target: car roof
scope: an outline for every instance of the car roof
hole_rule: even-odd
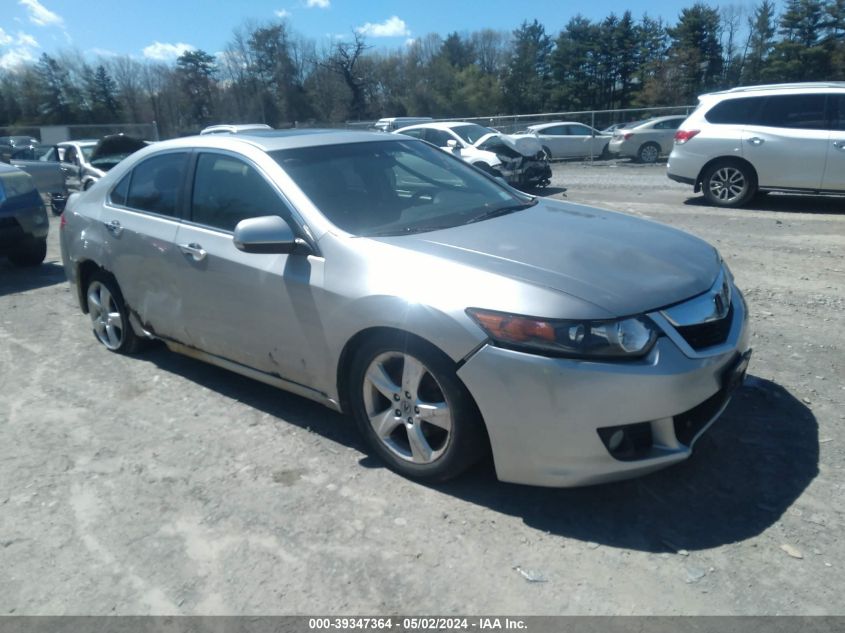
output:
[[[742,93],[753,92],[786,91],[815,90],[820,89],[845,89],[845,82],[839,81],[832,81],[830,82],[804,82],[773,84],[768,84],[752,86],[745,86],[737,87],[727,90],[712,92],[702,96],[718,95]]]
[[[97,139],[80,139],[78,140],[63,141],[56,144],[59,146],[76,145],[81,147],[97,145],[98,141]]]
[[[526,129],[542,129],[548,127],[560,125],[584,125],[588,127],[588,125],[577,121],[555,121],[553,122],[549,122],[529,125]]]
[[[203,129],[200,134],[203,135],[218,133],[236,133],[254,130],[272,130],[272,127],[263,123],[253,123],[249,124],[221,124],[209,126]]]
[[[288,130],[256,130],[243,132],[235,135],[199,135],[163,141],[155,144],[156,149],[199,148],[229,148],[234,149],[245,144],[258,148],[266,152],[315,146],[333,145],[363,142],[371,142],[400,141],[380,132],[327,129],[290,129]]]
[[[474,122],[456,121],[441,121],[439,122],[434,122],[417,124],[399,129],[397,132],[401,133],[402,130],[407,129],[415,129],[424,128],[446,130],[454,129],[454,128],[471,125],[477,125],[481,127],[486,127]]]

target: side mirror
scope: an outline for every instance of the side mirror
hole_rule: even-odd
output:
[[[453,139],[449,139],[448,141],[447,139],[447,146],[450,150],[454,151],[459,148],[459,146],[457,140]]]
[[[296,252],[306,252],[310,250],[306,241],[296,237],[286,221],[276,215],[250,218],[240,221],[234,229],[233,241],[236,248],[246,253],[275,254],[290,254]]]

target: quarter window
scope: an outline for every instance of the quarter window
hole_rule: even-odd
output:
[[[131,175],[131,171],[129,174],[125,175],[119,183],[115,186],[110,195],[110,201],[114,204],[122,206],[126,206],[127,202],[127,197]]]
[[[708,122],[716,124],[742,124],[753,123],[757,120],[760,107],[766,98],[760,97],[749,97],[747,98],[728,99],[718,103],[705,114],[705,118]]]
[[[169,153],[147,159],[134,168],[128,190],[126,206],[136,209],[173,217],[177,215],[179,194],[184,178],[187,153]]]
[[[277,215],[289,220],[289,215],[281,198],[256,169],[241,160],[221,154],[203,153],[198,158],[194,180],[191,210],[192,222],[231,232],[241,220],[258,216]]]

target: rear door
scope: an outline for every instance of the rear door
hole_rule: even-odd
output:
[[[817,189],[821,187],[827,155],[830,134],[825,107],[825,95],[821,93],[779,95],[767,97],[753,119],[743,130],[742,154],[757,170],[759,187],[780,187],[804,189]]]
[[[117,183],[107,196],[100,219],[103,225],[107,258],[105,265],[114,274],[129,309],[146,329],[157,335],[182,341],[184,314],[183,298],[176,286],[176,273],[182,257],[175,244],[183,186],[187,170],[188,151],[177,151],[158,154],[141,162]]]
[[[551,152],[551,158],[561,158],[570,157],[572,152],[571,141],[567,136],[567,125],[555,125],[538,131],[537,136],[542,145]]]
[[[295,255],[244,253],[233,244],[233,231],[238,222],[251,217],[278,215],[284,218],[294,231],[298,230],[287,203],[256,167],[239,156],[225,152],[203,151],[196,156],[188,218],[178,229],[177,241],[181,259],[178,286],[185,305],[185,332],[188,344],[206,352],[298,383],[309,384],[315,369],[301,317],[304,309],[310,315],[304,319],[313,323],[313,301],[310,297],[311,258]]]
[[[828,145],[827,156],[822,188],[828,190],[845,191],[845,94],[830,94],[828,98],[829,107],[831,111],[831,128]]]

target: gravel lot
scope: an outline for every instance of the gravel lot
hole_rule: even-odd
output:
[[[620,210],[683,228],[719,246],[752,308],[754,353],[748,381],[687,463],[639,480],[572,491],[537,489],[497,483],[488,462],[447,487],[429,488],[403,480],[366,455],[350,420],[305,400],[158,348],[134,359],[111,354],[94,342],[87,316],[80,314],[58,263],[58,221],[53,217],[48,263],[36,270],[18,270],[0,260],[0,575],[0,614],[288,614],[292,613],[745,614],[845,614],[845,436],[840,434],[845,420],[845,199],[771,195],[743,211],[709,209],[688,187],[669,182],[662,167],[608,162],[557,164],[549,195],[560,197],[564,185],[569,200]]]

